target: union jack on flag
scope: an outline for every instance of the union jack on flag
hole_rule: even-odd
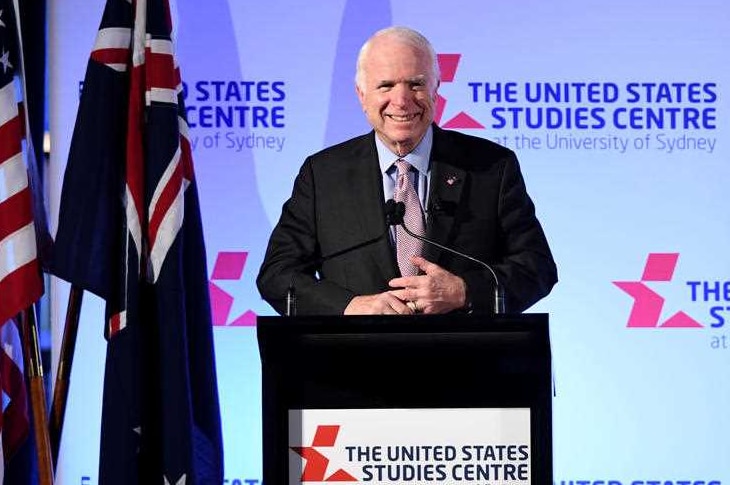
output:
[[[54,273],[79,287],[94,292],[106,300],[106,326],[107,350],[102,417],[99,484],[149,483],[223,483],[221,432],[204,241],[182,95],[182,84],[172,36],[172,21],[168,0],[108,0],[88,65],[64,180],[54,258]]]

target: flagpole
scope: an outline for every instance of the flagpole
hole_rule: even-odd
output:
[[[26,374],[30,385],[30,394],[34,434],[38,462],[39,484],[44,485],[53,485],[54,477],[49,443],[48,424],[46,410],[45,388],[43,380],[43,373],[34,304],[21,312],[20,318],[22,333],[24,361]]]
[[[70,290],[62,340],[51,409],[49,430],[51,450],[54,470],[56,469],[61,441],[70,381],[71,372],[77,336],[84,290],[76,285],[72,285]]]

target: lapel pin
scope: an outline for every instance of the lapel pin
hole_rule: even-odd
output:
[[[451,175],[447,177],[446,181],[447,185],[452,186],[453,186],[460,182],[460,178],[456,175]]]

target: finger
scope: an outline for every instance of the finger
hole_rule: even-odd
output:
[[[399,290],[387,292],[382,294],[383,300],[383,304],[388,310],[387,314],[411,314],[412,310],[406,305],[405,300],[403,300],[394,294]]]
[[[393,290],[389,293],[401,302],[407,305],[408,303],[423,297],[426,295],[423,292],[416,288],[403,288],[405,289]]]
[[[397,313],[402,315],[406,315],[414,313],[411,306],[409,301],[402,300],[391,295],[392,301],[389,302],[389,304]]]
[[[391,295],[397,299],[402,302],[409,300],[408,295],[408,290],[406,289],[399,289],[395,290],[390,290],[389,293]]]
[[[411,263],[423,270],[429,269],[435,267],[439,266],[429,261],[422,256],[412,255],[410,258]]]
[[[400,277],[392,279],[388,283],[391,288],[405,288],[413,286],[417,286],[420,276],[409,276],[407,277]]]
[[[431,305],[428,301],[419,299],[417,302],[417,307],[419,315],[420,314],[427,314],[432,313]]]
[[[409,301],[405,302],[399,301],[391,306],[396,310],[398,314],[405,315],[409,315],[415,313],[413,307],[413,303]]]
[[[431,262],[424,258],[420,256],[411,256],[411,262],[427,275],[436,272],[445,271],[443,268],[435,263]]]

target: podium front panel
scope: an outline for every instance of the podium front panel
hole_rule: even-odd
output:
[[[466,417],[472,412],[489,413],[496,410],[526,410],[529,427],[530,478],[528,482],[512,481],[508,483],[552,483],[551,396],[551,367],[547,314],[524,314],[489,317],[476,316],[310,317],[260,317],[257,325],[263,370],[264,476],[266,484],[291,484],[290,475],[303,474],[308,462],[296,445],[300,443],[307,453],[332,453],[349,444],[338,441],[334,428],[343,411],[352,411],[354,416],[384,409],[392,414],[419,411],[436,420],[439,412],[459,412]],[[321,436],[290,437],[291,412],[326,416],[329,409],[332,422],[315,423],[321,427]],[[454,483],[455,477],[439,482],[440,473],[454,472],[452,467],[435,467],[433,472],[424,471],[428,462],[413,461],[410,468],[396,467],[398,473],[434,473],[430,483]],[[383,470],[386,462],[347,462],[354,471],[342,470],[360,480],[378,483],[366,470]],[[431,446],[432,441],[421,443],[415,438],[410,446]],[[520,469],[520,460],[499,462]],[[469,438],[459,446],[480,446]],[[381,446],[387,453],[389,445],[378,445],[375,439],[369,446]],[[459,483],[486,483],[482,480],[470,481],[464,478]],[[338,472],[325,467],[325,474]],[[291,462],[300,464],[294,471]]]

